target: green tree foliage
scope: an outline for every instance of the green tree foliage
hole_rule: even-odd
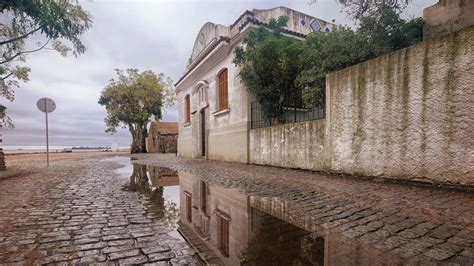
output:
[[[365,17],[370,16],[367,14],[374,15],[380,17],[384,16],[384,12],[388,10],[392,10],[397,13],[401,13],[406,7],[411,0],[336,0],[343,8],[351,18],[357,21]]]
[[[399,17],[406,1],[375,1],[339,0],[345,7],[351,7],[361,15],[355,16],[359,22],[356,30],[343,26],[335,27],[333,31],[311,33],[302,41],[283,36],[282,32],[288,19],[282,17],[269,23],[269,29],[261,28],[251,32],[244,38],[244,47],[236,48],[234,63],[241,66],[240,77],[262,107],[264,113],[268,118],[280,117],[284,111],[285,98],[301,88],[304,102],[308,105],[314,105],[323,106],[325,102],[325,78],[327,74],[356,64],[396,50],[401,49],[422,41],[423,19],[404,20]]]
[[[416,43],[422,41],[423,25],[423,19],[419,18],[407,21],[400,18],[400,15],[394,9],[386,8],[382,16],[378,16],[375,14],[369,15],[361,18],[359,27],[356,33],[366,40],[369,49],[374,57],[407,47]]]
[[[0,94],[12,102],[14,98],[14,88],[19,87],[19,81],[28,82],[30,69],[22,64],[26,62],[26,55],[43,49],[49,49],[58,51],[62,56],[67,56],[69,52],[77,56],[85,51],[85,47],[78,37],[91,27],[91,18],[89,14],[81,8],[77,1],[65,0],[2,0],[0,4],[1,19],[0,24]],[[43,38],[43,41],[39,41],[35,46],[31,47],[25,44],[25,40],[34,35]]]
[[[242,67],[239,74],[244,83],[262,106],[263,112],[267,118],[280,117],[283,112],[283,107],[288,97],[296,90],[294,81],[299,73],[299,57],[301,46],[298,40],[283,35],[282,31],[288,20],[287,16],[276,19],[271,19],[268,25],[268,29],[262,27],[249,33],[243,40],[245,48],[240,47],[235,50],[234,64]]]
[[[377,11],[361,18],[359,27],[355,31],[346,27],[340,27],[329,33],[320,32],[311,34],[304,40],[302,44],[304,48],[300,58],[304,67],[296,80],[297,85],[305,88],[303,96],[306,103],[317,104],[323,104],[325,97],[325,76],[331,72],[339,70],[393,51],[407,47],[422,41],[423,24],[423,20],[419,18],[411,20],[403,20],[394,8],[386,8],[381,17]]]
[[[157,119],[161,119],[162,115],[161,107],[166,106],[171,106],[175,100],[172,87],[172,81],[161,73],[158,75],[151,71],[144,71],[140,73],[137,69],[128,69],[125,71],[116,68],[117,78],[110,80],[110,82],[102,91],[98,103],[106,108],[107,116],[104,120],[107,127],[106,132],[115,134],[117,127],[128,127],[133,139],[132,142],[132,147],[141,147],[141,151],[147,151],[144,144],[147,131],[147,125],[153,115]]]
[[[369,58],[370,51],[367,47],[363,38],[351,29],[346,27],[340,27],[329,33],[323,32],[314,33],[307,36],[301,44],[303,48],[300,58],[302,69],[295,81],[298,86],[304,88],[303,93],[303,97],[306,104],[315,104],[319,106],[324,106],[325,100],[325,77],[328,73],[351,66]]]

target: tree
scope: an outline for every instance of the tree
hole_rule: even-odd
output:
[[[323,32],[313,33],[307,36],[302,43],[302,51],[299,58],[302,69],[295,81],[297,86],[305,88],[303,92],[303,97],[306,104],[311,105],[324,106],[325,102],[325,78],[328,73],[345,68],[363,61],[369,58],[370,53],[363,38],[351,29],[347,27],[340,27],[329,33]]]
[[[424,23],[422,18],[418,18],[410,20],[405,20],[400,17],[400,13],[395,9],[387,7],[382,7],[382,16],[375,12],[369,13],[367,15],[360,18],[360,25],[356,33],[366,40],[366,42],[372,54],[371,57],[375,57],[397,50],[407,47],[422,41],[423,29],[423,25]]]
[[[346,11],[349,16],[354,20],[358,21],[369,14],[375,15],[379,17],[383,16],[385,11],[390,10],[394,11],[399,14],[403,11],[411,0],[336,0]]]
[[[128,127],[132,137],[132,148],[135,149],[141,147],[141,151],[146,152],[145,139],[147,132],[147,125],[153,115],[157,119],[161,119],[162,115],[161,107],[165,106],[168,107],[173,105],[175,98],[172,87],[172,81],[161,73],[158,75],[151,71],[144,71],[140,73],[137,69],[128,69],[125,71],[116,69],[117,79],[111,79],[109,84],[102,91],[98,103],[106,108],[107,116],[104,120],[107,127],[106,132],[111,133],[115,133],[118,126]]]
[[[70,51],[76,56],[85,52],[85,47],[78,37],[91,27],[91,17],[76,1],[64,0],[5,0],[0,5],[0,11],[2,15],[2,20],[0,24],[0,93],[9,100],[13,100],[14,96],[13,89],[19,85],[19,81],[27,82],[29,79],[30,68],[20,65],[26,61],[26,55],[44,49],[50,49],[58,51],[62,55],[66,57]],[[25,44],[25,40],[34,35],[41,36],[45,40],[37,42],[35,48],[28,49]]]
[[[387,53],[407,47],[422,41],[423,25],[423,19],[419,18],[408,20],[401,19],[399,11],[395,8],[385,5],[374,11],[366,11],[363,16],[359,18],[359,26],[355,31],[347,27],[338,27],[334,31],[327,33],[323,32],[313,33],[307,36],[303,43],[303,47],[300,59],[303,67],[301,72],[296,81],[297,86],[301,86],[306,88],[303,94],[304,99],[306,103],[312,103],[323,104],[325,100],[325,78],[327,74],[359,63],[382,55]]]
[[[91,25],[91,18],[89,14],[81,8],[77,1],[63,0],[2,0],[0,3],[0,11],[1,15],[0,26],[0,95],[11,101],[14,101],[14,88],[19,87],[19,81],[25,82],[29,81],[29,76],[30,68],[21,65],[26,61],[26,56],[31,53],[46,49],[55,50],[65,57],[70,51],[76,56],[84,52],[85,48],[79,38]],[[2,126],[13,127],[11,119],[6,115],[6,107],[0,104],[2,118]],[[38,41],[34,47],[27,47],[25,43],[26,39],[33,36],[43,37],[43,41]],[[67,44],[63,44],[64,40]]]
[[[268,118],[279,118],[283,113],[284,104],[297,89],[294,82],[299,72],[299,62],[298,58],[300,51],[300,41],[283,35],[282,32],[288,21],[288,17],[280,17],[277,19],[271,19],[268,24],[268,29],[262,27],[248,33],[243,42],[245,47],[240,47],[235,50],[235,55],[233,63],[241,67],[239,74],[242,81],[260,104],[264,115]]]

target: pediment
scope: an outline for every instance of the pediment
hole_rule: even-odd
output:
[[[203,25],[198,34],[196,38],[191,56],[188,61],[188,65],[192,63],[199,55],[213,40],[217,40],[221,36],[229,37],[229,31],[228,27],[219,24],[215,24],[211,22],[208,22]]]

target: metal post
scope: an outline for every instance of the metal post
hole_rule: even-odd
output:
[[[46,138],[47,154],[47,165],[49,168],[49,144],[48,127],[48,112],[45,112],[46,118]],[[45,109],[46,111],[47,105],[46,107],[47,103],[46,99],[44,99],[44,103]]]

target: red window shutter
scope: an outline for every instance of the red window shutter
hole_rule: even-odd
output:
[[[185,122],[188,123],[190,122],[190,96],[188,95],[186,95],[185,100]]]
[[[228,107],[228,73],[227,68],[224,72],[224,77],[223,94],[223,109],[227,109]]]
[[[228,107],[228,70],[226,69],[219,74],[219,110],[227,109]]]

